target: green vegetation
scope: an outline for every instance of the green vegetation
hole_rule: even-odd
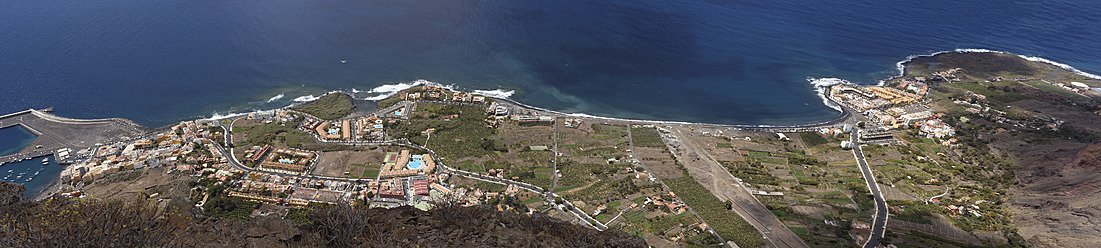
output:
[[[417,110],[430,113],[429,118],[437,118],[443,116],[455,115],[461,113],[461,105],[429,104],[422,103],[417,105]]]
[[[1051,84],[1041,81],[1027,81],[1022,83],[1054,94],[1076,100],[1088,99],[1086,97],[1073,92]]]
[[[610,138],[618,138],[626,136],[626,131],[623,126],[617,126],[598,124],[592,124],[591,127],[593,129],[594,133],[590,135],[591,138],[599,140],[606,140]]]
[[[291,220],[295,225],[299,225],[312,224],[309,219],[309,215],[312,211],[314,206],[309,206],[304,208],[293,208],[289,209],[287,214],[283,219]]]
[[[491,138],[496,130],[485,125],[483,121],[486,117],[482,108],[473,106],[463,106],[458,118],[449,121],[430,119],[423,119],[411,120],[407,123],[391,124],[387,126],[388,132],[402,138],[406,138],[415,143],[429,148],[435,151],[442,157],[448,159],[458,159],[468,157],[480,157],[492,154],[496,151],[507,150],[500,142]],[[431,139],[426,135],[422,135],[421,132],[430,128],[435,128],[436,132],[431,135]]]
[[[988,78],[997,75],[1011,75],[1032,76],[1042,72],[1040,68],[1035,66],[1030,62],[1012,54],[990,53],[944,53],[936,56],[934,59],[942,64],[936,66],[944,70],[950,68],[961,68],[967,74],[983,78]],[[929,66],[926,63],[925,66],[917,65],[923,68]]]
[[[1001,103],[1007,103],[1021,100],[1032,99],[1029,96],[1019,93],[1012,89],[1012,86],[1002,82],[985,82],[981,83],[977,82],[963,82],[950,84],[949,86],[971,91],[975,93],[987,96],[989,100]]]
[[[240,198],[222,197],[216,197],[208,200],[203,206],[205,210],[204,213],[209,216],[223,218],[229,218],[243,220],[248,220],[253,210],[259,208],[261,204],[257,202],[246,201]]]
[[[349,115],[354,109],[354,107],[349,96],[342,93],[332,93],[323,96],[317,100],[309,103],[291,108],[291,109],[309,114],[315,117],[327,120],[337,119]]]
[[[711,226],[721,237],[727,240],[732,241],[742,247],[760,247],[766,244],[756,229],[745,220],[725,207],[724,202],[715,197],[705,188],[688,175],[684,175],[679,178],[663,180],[671,189],[675,193],[689,206],[699,214],[707,224]]]
[[[746,161],[718,161],[723,165],[728,168],[732,175],[743,180],[747,183],[755,185],[780,185],[780,179],[771,174],[768,168],[755,159],[750,158]]]
[[[650,147],[661,147],[665,145],[661,138],[660,133],[654,128],[631,128],[631,133],[632,137],[633,145],[637,146]]]
[[[614,181],[601,180],[588,187],[568,195],[570,198],[594,204],[598,202],[614,201],[626,198],[629,195],[639,192],[642,188],[634,183],[630,177]],[[649,187],[654,187],[657,185],[652,183]]]
[[[559,179],[558,186],[580,186],[585,185],[593,181],[593,176],[600,179],[604,178],[618,170],[614,166],[605,164],[584,164],[569,160],[560,160],[557,168],[561,171],[562,175]]]
[[[248,139],[242,143],[232,144],[236,147],[249,147],[249,145],[258,145],[271,144],[277,141],[282,142],[293,148],[305,149],[305,144],[312,144],[317,142],[310,134],[300,130],[294,129],[294,125],[279,125],[279,123],[271,122],[260,125],[240,128],[236,127],[232,129],[240,129]]]
[[[460,170],[462,170],[472,172],[483,172],[487,170],[487,169],[482,166],[474,163],[473,160],[466,160],[468,161],[464,161],[460,162],[458,166]]]
[[[376,168],[375,169],[369,168],[367,169],[365,169],[362,175],[363,178],[377,178],[380,172],[380,170]]]
[[[799,135],[808,148],[823,144],[830,143],[828,141],[816,132],[800,132]]]
[[[385,108],[390,107],[402,101],[402,96],[406,95],[413,89],[408,89],[410,90],[405,90],[401,91],[394,95],[386,99],[379,101],[377,104],[380,109],[384,109]]]

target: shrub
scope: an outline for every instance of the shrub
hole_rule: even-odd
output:
[[[351,101],[348,95],[341,93],[332,93],[321,97],[319,99],[309,103],[291,108],[291,109],[309,114],[315,117],[328,120],[337,119],[348,115],[354,110],[354,106]]]

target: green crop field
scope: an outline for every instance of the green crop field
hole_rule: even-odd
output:
[[[741,247],[760,247],[766,244],[756,229],[741,217],[725,207],[724,203],[714,196],[705,188],[697,182],[690,176],[686,175],[679,178],[664,180],[667,185],[689,206],[699,214],[707,224],[711,226],[723,239],[733,241]]]

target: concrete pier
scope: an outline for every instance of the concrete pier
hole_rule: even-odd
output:
[[[108,143],[141,137],[148,134],[150,129],[127,120],[118,118],[102,119],[74,119],[57,116],[48,113],[52,108],[44,110],[30,109],[0,116],[0,128],[19,126],[38,136],[31,144],[18,153],[4,156],[0,156],[0,162],[7,163],[42,156],[51,155],[61,148],[69,148],[76,150]]]

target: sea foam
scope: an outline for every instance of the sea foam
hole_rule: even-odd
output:
[[[905,70],[904,64],[909,62],[916,58],[920,57],[933,56],[945,53],[955,52],[964,53],[982,53],[986,52],[991,53],[1012,54],[1008,52],[987,49],[971,48],[962,48],[949,51],[940,51],[923,55],[910,55],[905,59],[896,63],[896,67],[898,71],[897,76],[892,77],[879,81],[878,85],[882,85],[887,81],[904,76]],[[1026,60],[1053,65],[1074,73],[1094,79],[1101,80],[1101,76],[1085,72],[1071,66],[1040,57],[1022,55],[1018,54],[1014,54]]]
[[[297,102],[308,102],[313,101],[319,99],[319,97],[318,96],[310,95],[305,95],[307,96],[302,96],[294,98],[292,101]]]
[[[828,107],[836,110],[843,113],[843,109],[839,105],[828,99],[827,95],[829,87],[840,84],[850,84],[850,82],[846,80],[838,78],[807,78],[807,81],[811,83],[814,87],[819,96],[822,100],[824,105]]]
[[[260,110],[253,110],[253,111],[241,113],[235,113],[229,112],[223,115],[224,114],[218,114],[217,112],[213,112],[211,117],[203,120],[215,120],[228,118],[242,116],[246,115],[250,113],[258,112]]]
[[[285,95],[282,93],[279,94],[268,99],[267,102],[270,103],[280,99],[284,97]]]
[[[412,82],[408,82],[388,85],[382,85],[372,89],[366,93],[377,95],[364,98],[364,100],[377,101],[388,98],[403,90],[418,86],[422,86],[426,85],[431,86],[435,86],[450,90],[454,89],[454,85],[445,85],[423,79],[419,79]]]
[[[514,90],[510,90],[497,89],[493,90],[475,90],[472,92],[479,94],[480,94],[491,97],[498,98],[508,98],[514,94],[515,92]]]

